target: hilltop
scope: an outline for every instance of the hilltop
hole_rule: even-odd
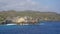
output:
[[[2,21],[6,19],[8,17],[21,16],[30,16],[35,18],[38,17],[43,19],[47,18],[51,20],[60,20],[60,14],[58,14],[54,12],[46,12],[34,11],[30,10],[20,11],[11,10],[9,11],[1,11],[0,14],[0,21]]]

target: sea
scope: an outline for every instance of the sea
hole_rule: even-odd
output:
[[[0,34],[60,34],[60,21],[41,21],[43,22],[39,22],[39,24],[33,25],[0,25]]]

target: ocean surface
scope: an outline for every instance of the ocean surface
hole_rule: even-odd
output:
[[[60,21],[45,21],[41,22],[39,24],[35,25],[0,25],[0,34],[60,34]]]

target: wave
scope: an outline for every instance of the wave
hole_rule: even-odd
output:
[[[8,25],[18,25],[16,24],[5,24]]]
[[[7,25],[44,25],[46,23],[41,23],[39,24],[4,24]]]
[[[41,23],[38,25],[45,25],[45,23]]]
[[[28,24],[5,24],[8,25],[30,25]]]

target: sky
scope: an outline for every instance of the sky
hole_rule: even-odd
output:
[[[60,13],[60,0],[0,0],[0,10],[33,10],[45,12],[47,11],[48,12],[55,12]]]

